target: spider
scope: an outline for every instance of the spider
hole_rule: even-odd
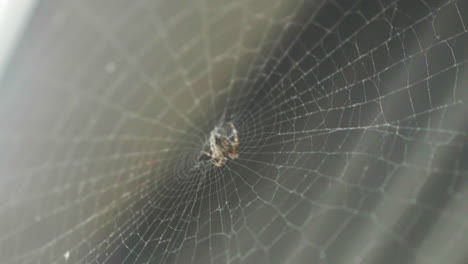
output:
[[[238,141],[238,133],[233,124],[229,123],[232,129],[232,136],[227,137],[227,136],[217,133],[216,130],[212,132],[209,139],[210,145],[210,153],[206,152],[202,153],[211,158],[211,163],[216,166],[220,167],[224,165],[228,158],[233,159],[239,158],[238,157],[237,149],[240,143]],[[235,137],[232,141],[230,137]]]

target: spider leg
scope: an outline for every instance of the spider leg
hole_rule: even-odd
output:
[[[222,165],[222,164],[219,160],[217,163],[214,159],[210,161],[212,162],[211,163],[216,166],[219,167],[223,166]]]
[[[229,123],[231,127],[233,132],[234,140],[236,142],[238,142],[238,133],[232,122],[230,123]]]
[[[212,158],[213,157],[212,154],[211,154],[207,152],[203,152],[203,154]]]

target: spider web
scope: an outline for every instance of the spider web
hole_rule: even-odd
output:
[[[266,0],[232,1],[193,1],[153,0],[61,1],[40,1],[2,81],[0,143],[0,263],[465,263],[468,259],[467,120],[468,2],[427,0],[313,1]],[[239,133],[239,158],[227,161],[223,167],[215,167],[201,153],[207,150],[210,132],[232,121]]]

